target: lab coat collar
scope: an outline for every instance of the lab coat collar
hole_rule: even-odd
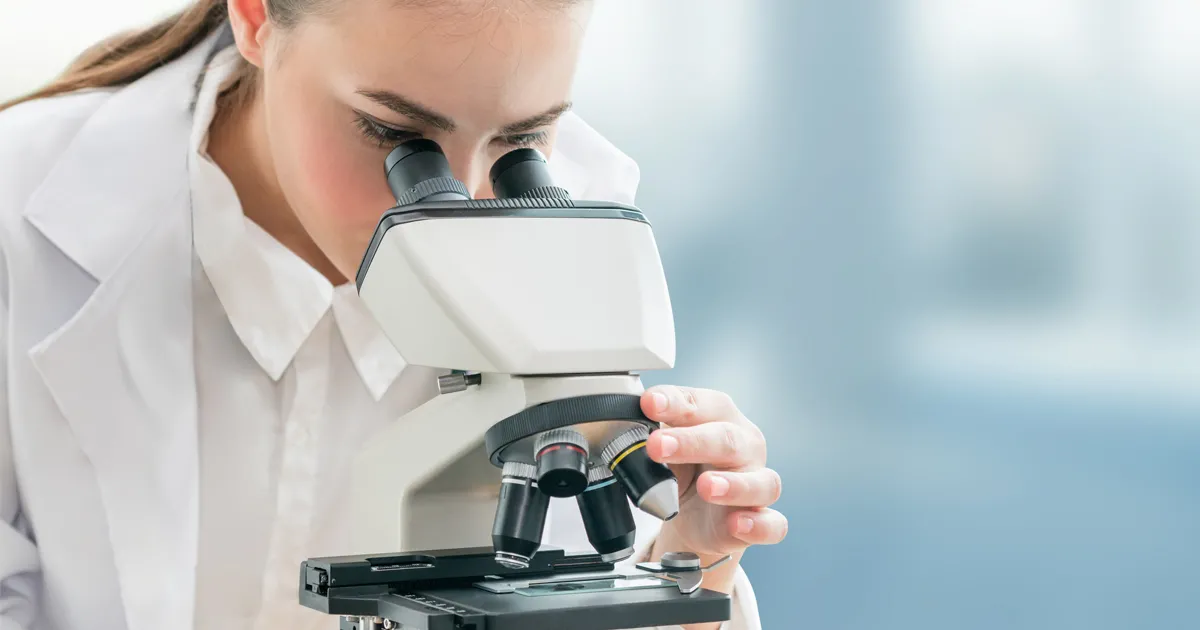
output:
[[[206,42],[168,65],[111,94],[82,127],[28,203],[24,217],[97,283],[74,317],[30,350],[30,357],[93,468],[108,522],[91,524],[108,529],[128,630],[189,627],[193,621],[198,517],[198,456],[191,292],[192,256],[186,152],[194,84],[210,46]]]
[[[186,179],[186,155],[181,151],[191,117],[187,78],[177,67],[168,66],[117,92],[89,119],[28,203],[25,217],[58,247],[99,282],[108,281],[130,252],[154,229],[168,220],[168,214],[161,209],[186,203],[187,188],[178,184]],[[203,56],[193,53],[177,62],[196,69]],[[140,135],[131,136],[130,120],[144,121]],[[154,129],[170,137],[150,137]]]
[[[382,331],[381,327],[358,294],[356,286],[352,283],[335,288],[335,298],[332,303],[334,314],[347,350],[362,381],[374,399],[379,402],[407,365],[400,353]]]
[[[188,151],[190,186],[192,193],[192,220],[195,252],[235,332],[249,352],[272,379],[278,380],[317,324],[329,309],[333,286],[321,274],[245,216],[237,192],[224,172],[207,154],[207,143],[219,96],[238,61],[237,48],[229,47],[218,53],[207,67],[197,98]]]
[[[216,54],[207,68],[197,99],[188,152],[193,202],[192,218],[196,253],[236,335],[270,378],[278,381],[321,319],[332,309],[347,351],[365,387],[376,401],[380,400],[407,364],[366,310],[351,283],[336,288],[314,268],[245,216],[237,194],[228,178],[207,154],[207,141],[219,94],[239,59],[236,48],[229,47]]]

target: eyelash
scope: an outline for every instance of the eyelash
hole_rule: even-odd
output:
[[[398,145],[406,141],[421,137],[421,134],[411,131],[394,128],[380,123],[360,114],[356,118],[355,125],[366,139],[382,148]],[[542,144],[547,140],[547,134],[544,130],[532,133],[518,134],[498,138],[505,144],[514,147],[527,147]]]

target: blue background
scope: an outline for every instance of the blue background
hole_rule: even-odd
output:
[[[726,389],[769,437],[771,463],[784,478],[785,496],[777,506],[792,523],[785,544],[750,551],[745,560],[767,629],[1200,628],[1200,372],[1195,164],[1200,164],[1194,111],[1200,52],[1173,23],[1200,19],[1200,7],[1179,3],[789,1],[611,2],[601,5],[580,79],[578,111],[642,164],[639,205],[651,216],[664,258],[676,311],[679,350],[676,370],[646,380]]]

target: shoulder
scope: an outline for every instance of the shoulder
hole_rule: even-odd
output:
[[[0,112],[0,214],[0,231],[9,232],[13,221],[19,219],[26,202],[42,183],[89,118],[110,98],[114,89],[83,91],[55,97],[25,102]]]
[[[559,121],[555,146],[551,161],[567,180],[567,187],[575,198],[633,204],[640,178],[640,170],[635,160],[621,150],[576,114],[568,111]]]

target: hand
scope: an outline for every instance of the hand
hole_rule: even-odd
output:
[[[705,588],[728,591],[731,587],[736,565],[745,549],[752,545],[777,544],[785,538],[788,525],[785,516],[768,507],[780,499],[782,484],[778,473],[766,467],[767,446],[762,432],[740,412],[728,395],[717,391],[658,385],[647,390],[641,400],[642,408],[649,418],[665,425],[652,433],[646,447],[651,458],[670,467],[678,479],[680,495],[680,514],[664,525],[651,555],[655,561],[666,551],[690,551],[699,555],[705,565],[730,554],[733,561],[719,570],[720,574],[705,577]]]

